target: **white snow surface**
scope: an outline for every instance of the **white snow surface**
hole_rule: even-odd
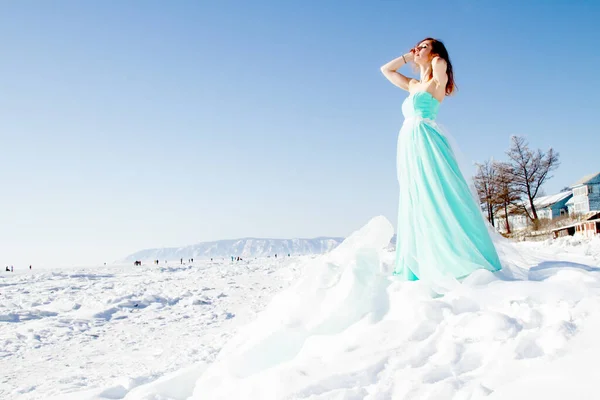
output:
[[[445,283],[443,289],[423,282],[401,282],[389,273],[395,255],[388,249],[393,227],[384,217],[376,217],[331,252],[324,255],[213,262],[202,261],[187,265],[130,266],[3,273],[0,280],[0,358],[2,399],[138,399],[143,400],[224,399],[336,399],[340,400],[427,399],[512,399],[600,399],[599,371],[600,340],[600,239],[563,238],[544,242],[522,242],[500,252],[508,267],[497,273],[479,270],[460,283]]]

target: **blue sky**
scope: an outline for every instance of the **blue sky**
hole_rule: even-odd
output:
[[[396,138],[402,122],[400,107],[406,93],[386,82],[378,68],[429,35],[445,41],[454,66],[459,92],[443,103],[438,119],[453,134],[467,160],[504,159],[511,135],[525,135],[533,148],[555,147],[563,162],[545,188],[548,195],[600,168],[595,118],[600,90],[598,51],[600,4],[590,1],[466,1],[430,1],[423,3],[395,1],[251,1],[46,1],[0,2],[0,188],[0,264],[90,264],[113,261],[142,248],[188,245],[201,241],[251,236],[280,238],[348,235],[374,216],[383,214],[395,224],[398,194],[395,167]]]

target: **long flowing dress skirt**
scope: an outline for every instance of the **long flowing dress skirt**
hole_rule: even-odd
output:
[[[450,144],[435,122],[419,118],[409,118],[404,123],[398,138],[397,163],[400,191],[397,235],[396,266],[394,273],[406,280],[426,279],[431,280],[446,276],[461,278],[480,268],[496,271],[501,268],[500,261],[487,227],[482,213],[460,169]]]

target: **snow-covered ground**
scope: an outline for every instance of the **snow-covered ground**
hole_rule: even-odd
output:
[[[297,258],[265,258],[238,262],[224,261],[205,261],[183,266],[178,263],[172,265],[120,266],[79,269],[60,268],[55,271],[26,271],[4,272],[0,277],[0,366],[0,399],[46,399],[51,395],[96,387],[121,385],[126,388],[153,380],[167,373],[198,362],[212,362],[222,346],[241,324],[251,321],[276,292],[289,285],[298,275]],[[117,389],[110,398],[119,398]]]
[[[424,282],[401,282],[389,275],[393,254],[386,249],[393,229],[386,219],[376,218],[330,253],[316,257],[201,262],[191,265],[107,267],[3,274],[0,283],[0,338],[1,398],[44,399],[178,399],[439,399],[600,399],[599,369],[600,347],[600,239],[563,239],[532,243],[519,243],[501,253],[512,260],[530,260],[526,270],[513,265],[496,274],[480,270],[463,281],[433,287]]]

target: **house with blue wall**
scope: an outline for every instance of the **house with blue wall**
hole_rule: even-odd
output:
[[[568,209],[567,204],[572,197],[572,191],[566,191],[552,195],[535,198],[534,203],[536,210],[539,219],[554,219],[568,214]],[[519,230],[528,227],[531,223],[528,217],[524,214],[515,206],[510,206],[508,212],[508,220],[511,230]],[[503,209],[496,214],[495,221],[496,228],[501,232],[507,232]],[[525,206],[530,212],[530,207],[525,201]]]
[[[573,196],[567,203],[568,211],[570,215],[583,214],[595,211],[600,211],[600,172],[599,172],[585,176],[570,186],[572,190]]]

